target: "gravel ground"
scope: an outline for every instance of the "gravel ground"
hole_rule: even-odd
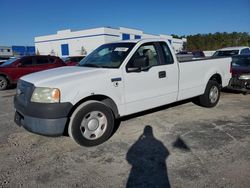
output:
[[[188,101],[179,103],[124,119],[114,135],[105,143],[99,146],[90,148],[80,147],[67,137],[61,137],[53,138],[36,135],[28,132],[14,124],[13,119],[14,114],[13,103],[14,90],[0,92],[0,178],[0,187],[99,187],[111,188],[126,187],[225,187],[245,188],[250,186],[250,95],[245,96],[240,94],[222,93],[221,100],[217,107],[210,109],[199,107]]]

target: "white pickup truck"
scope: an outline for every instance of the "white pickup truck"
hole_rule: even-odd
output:
[[[178,62],[171,47],[167,41],[159,39],[142,39],[117,42],[102,45],[81,61],[79,66],[58,68],[28,75],[21,78],[17,85],[17,92],[14,101],[16,111],[15,116],[15,123],[34,133],[50,136],[58,136],[67,133],[79,144],[83,146],[92,146],[100,144],[106,141],[111,135],[115,125],[115,119],[135,113],[189,98],[194,98],[201,106],[208,107],[214,107],[219,101],[221,88],[227,86],[231,77],[230,69],[231,65],[231,58],[224,58],[197,60],[183,63]]]

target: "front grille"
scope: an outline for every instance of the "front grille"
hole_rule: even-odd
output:
[[[28,82],[21,80],[19,80],[17,84],[16,97],[17,102],[23,107],[26,107],[28,103],[29,102],[34,89],[34,85]]]

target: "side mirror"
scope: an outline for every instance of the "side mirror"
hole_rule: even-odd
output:
[[[141,56],[134,58],[131,63],[132,63],[132,67],[128,67],[127,70],[129,72],[138,72],[142,71],[144,67],[148,67],[149,66],[149,62],[148,57],[144,56]]]

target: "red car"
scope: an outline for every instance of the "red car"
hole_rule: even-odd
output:
[[[17,59],[10,59],[2,64],[1,66],[0,64],[0,90],[4,90],[9,86],[13,84],[16,84],[19,78],[25,75],[36,72],[40,71],[54,68],[63,66],[67,66],[66,65],[59,57],[51,56],[27,56]]]

